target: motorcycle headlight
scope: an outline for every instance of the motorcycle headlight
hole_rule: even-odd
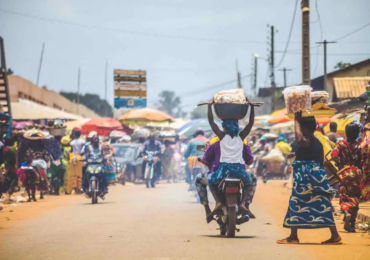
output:
[[[88,159],[88,163],[92,163],[94,161],[92,159]]]
[[[94,173],[94,168],[92,166],[88,166],[87,168],[87,172],[92,173]]]
[[[97,168],[96,166],[95,173],[96,174],[97,174],[101,172],[102,170],[102,166],[98,166]]]

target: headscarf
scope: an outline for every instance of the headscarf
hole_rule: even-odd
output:
[[[359,126],[360,130],[360,132],[363,132],[364,128],[362,122],[361,124],[358,120],[354,120],[349,124],[355,124]]]
[[[69,144],[71,140],[69,136],[64,136],[63,138],[62,136],[61,143],[66,146],[69,145]]]
[[[239,129],[238,120],[234,119],[224,119],[222,123],[222,127],[227,130],[228,133],[232,138],[238,135],[239,133]]]

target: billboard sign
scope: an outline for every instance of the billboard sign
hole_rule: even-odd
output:
[[[131,108],[146,107],[147,90],[146,77],[146,71],[136,70],[126,70],[114,69],[114,107],[117,108],[124,108],[122,107]]]

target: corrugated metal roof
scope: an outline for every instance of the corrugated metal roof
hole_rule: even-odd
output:
[[[83,120],[84,118],[80,116],[72,114],[53,108],[38,104],[29,100],[19,99],[18,102],[11,102],[12,116],[14,120],[29,120],[52,119],[58,119],[79,120]]]
[[[370,81],[370,77],[341,77],[339,78],[334,78],[334,84],[337,98],[340,99],[353,98],[357,98],[363,93],[366,91],[366,87],[369,81]]]

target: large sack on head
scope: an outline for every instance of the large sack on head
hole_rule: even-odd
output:
[[[280,150],[281,149],[273,149],[265,156],[261,158],[265,161],[274,162],[284,162],[285,160],[285,158]]]

